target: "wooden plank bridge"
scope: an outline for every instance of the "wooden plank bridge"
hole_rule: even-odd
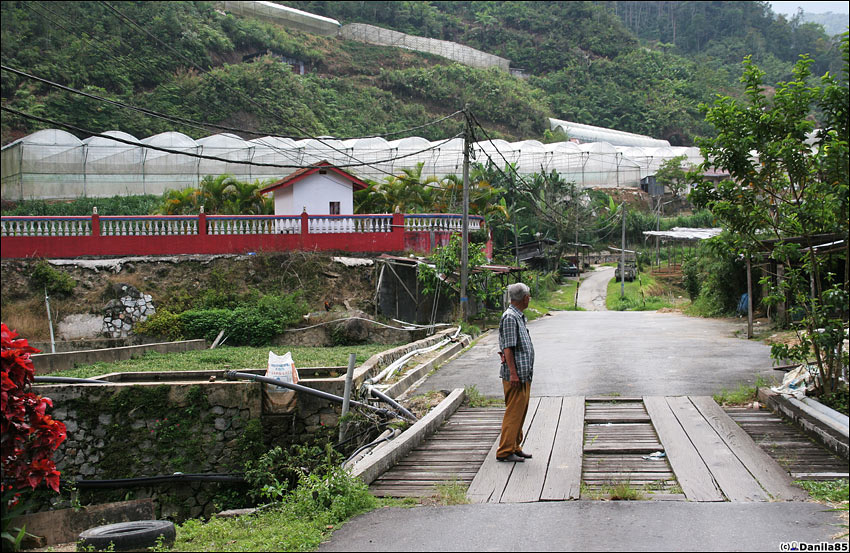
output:
[[[625,398],[624,397],[532,397],[524,427],[526,439],[522,449],[535,457],[523,463],[502,463],[495,460],[503,408],[460,408],[439,430],[403,460],[372,483],[371,490],[376,495],[400,497],[426,497],[434,495],[437,485],[453,482],[468,486],[467,497],[473,503],[510,503],[565,500],[612,496],[625,490],[636,491],[642,498],[659,500],[726,501],[740,502],[805,499],[805,491],[792,484],[790,472],[795,478],[846,477],[846,463],[801,436],[788,437],[795,427],[777,429],[783,421],[770,413],[753,410],[731,410],[732,418],[709,397],[698,396]],[[802,461],[792,467],[778,452],[785,445],[796,447],[791,456]],[[759,432],[760,446],[748,432]]]

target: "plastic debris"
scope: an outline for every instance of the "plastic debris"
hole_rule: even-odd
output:
[[[807,365],[801,365],[801,366],[786,373],[780,386],[772,387],[771,390],[777,393],[791,396],[800,399],[806,396],[806,392],[814,389],[814,379]]]
[[[645,460],[652,460],[656,461],[659,460],[663,460],[666,456],[666,452],[657,451],[649,455],[641,456]]]

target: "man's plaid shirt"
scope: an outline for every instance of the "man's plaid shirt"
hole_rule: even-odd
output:
[[[526,324],[526,319],[522,312],[511,304],[501,317],[499,329],[499,346],[501,351],[508,347],[513,348],[514,355],[517,372],[520,381],[525,382],[531,381],[533,376],[534,356],[534,350]],[[506,381],[510,381],[510,371],[506,362],[502,362],[499,376]]]

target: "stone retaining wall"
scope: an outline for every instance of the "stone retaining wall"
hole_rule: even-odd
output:
[[[36,392],[54,401],[53,417],[66,425],[67,437],[54,456],[64,481],[117,479],[185,473],[214,473],[241,472],[247,457],[266,451],[259,422],[262,412],[262,394],[259,384],[242,382],[195,383],[76,385],[34,386]],[[210,515],[217,509],[212,500],[220,490],[219,485],[193,483],[176,486],[158,486],[95,491],[96,502],[126,498],[128,492],[136,498],[152,497],[156,502],[159,517],[189,518]]]

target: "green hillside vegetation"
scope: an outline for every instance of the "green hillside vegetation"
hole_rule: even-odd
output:
[[[773,18],[766,6],[753,2],[728,3],[673,9],[678,28],[675,40],[665,34],[664,5],[655,9],[628,7],[634,3],[448,2],[289,2],[295,7],[336,18],[343,23],[361,21],[426,36],[456,41],[507,58],[532,76],[527,80],[514,78],[501,71],[469,68],[432,55],[300,33],[252,19],[221,14],[210,2],[122,2],[116,8],[145,29],[139,30],[101,2],[2,2],[2,63],[78,89],[174,116],[282,136],[331,135],[339,137],[391,132],[419,125],[469,105],[496,136],[510,140],[543,139],[549,116],[651,135],[689,146],[697,135],[712,134],[697,106],[719,93],[739,96],[740,59],[752,50],[756,63],[762,59],[770,77],[786,77],[797,54],[808,50],[815,60],[815,70],[832,67],[838,56],[834,44],[818,25]],[[5,106],[93,131],[119,129],[141,137],[176,129],[198,139],[217,130],[180,124],[74,95],[5,71],[0,89]],[[3,114],[2,144],[49,125]],[[459,119],[411,132],[433,140],[455,135],[461,129]],[[304,61],[308,72],[302,77],[274,57],[261,57],[242,63],[243,56],[268,53]],[[735,21],[740,33],[722,32],[716,21]]]

